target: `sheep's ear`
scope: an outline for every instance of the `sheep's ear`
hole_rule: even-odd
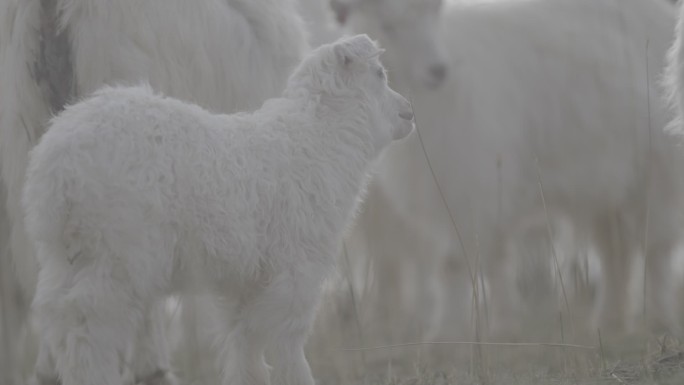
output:
[[[330,6],[333,11],[335,15],[335,18],[339,25],[345,25],[349,15],[363,0],[330,0]]]
[[[372,59],[373,59],[383,54],[386,50],[382,48],[375,48],[377,49],[365,58],[369,60]]]
[[[339,64],[343,66],[348,66],[352,63],[358,61],[366,61],[379,55],[383,51],[365,34],[361,34],[346,38],[345,38],[337,42],[333,48],[336,57]]]
[[[338,44],[333,48],[335,56],[337,60],[337,63],[343,67],[347,67],[351,65],[354,61],[353,56],[348,47],[343,44]]]

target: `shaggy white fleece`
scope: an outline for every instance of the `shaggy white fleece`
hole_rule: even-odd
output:
[[[196,105],[156,94],[148,87],[106,87],[89,98],[69,107],[55,119],[31,155],[23,200],[29,237],[35,243],[41,268],[34,306],[49,349],[54,355],[61,380],[68,385],[121,385],[122,358],[142,323],[144,310],[171,293],[206,286],[222,296],[231,310],[231,332],[222,339],[221,359],[225,361],[223,384],[269,384],[264,350],[273,351],[273,378],[283,384],[314,384],[303,350],[317,307],[323,281],[333,268],[339,242],[357,206],[371,165],[387,146],[411,133],[413,112],[407,100],[389,88],[378,56],[382,51],[364,34],[320,47],[307,57],[290,78],[282,97],[269,100],[256,112],[231,115],[215,115]]]

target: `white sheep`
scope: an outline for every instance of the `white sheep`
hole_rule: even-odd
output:
[[[315,315],[323,281],[333,268],[339,242],[357,206],[372,163],[391,142],[407,136],[412,131],[412,109],[407,100],[389,88],[378,57],[382,50],[364,34],[319,47],[301,63],[289,80],[282,97],[269,100],[256,112],[231,115],[215,115],[196,105],[156,94],[148,87],[106,87],[84,101],[68,107],[55,119],[31,155],[23,199],[28,236],[36,247],[40,271],[34,307],[61,378],[68,385],[122,385],[120,370],[127,346],[141,326],[145,309],[171,293],[205,287],[223,298],[225,307],[231,309],[231,332],[223,338],[224,384],[269,384],[264,355],[266,348],[273,352],[273,378],[284,384],[314,384],[302,349]]]
[[[592,324],[615,331],[625,327],[628,285],[633,256],[647,249],[647,310],[652,326],[681,332],[668,266],[681,232],[682,182],[678,174],[681,160],[670,138],[661,131],[668,117],[658,102],[657,83],[674,23],[672,4],[658,0],[533,0],[496,2],[449,6],[438,38],[448,41],[449,83],[426,93],[406,73],[396,72],[392,83],[410,83],[418,125],[437,176],[461,233],[473,268],[479,255],[488,274],[495,309],[492,323],[512,331],[518,330],[512,316],[521,310],[511,281],[500,259],[514,238],[529,216],[545,216],[538,187],[542,181],[549,215],[566,217],[597,247],[603,276]],[[420,276],[425,286],[447,261],[464,257],[416,134],[390,150],[377,169],[377,197],[369,196],[366,203],[375,219],[365,212],[359,217],[359,223],[387,223],[371,238],[356,230],[356,243],[374,246],[378,256],[416,261],[426,273]],[[356,32],[366,32],[388,47],[388,69],[393,64],[388,41],[399,31],[400,21],[414,20],[401,15],[399,3],[430,9],[432,2],[337,0],[348,5],[341,8]],[[418,296],[420,305],[438,302],[440,298],[426,289]],[[381,198],[392,213],[370,210]],[[406,48],[397,55],[420,56]],[[374,240],[382,239],[384,233],[384,244],[373,245]],[[448,301],[432,308],[448,307]]]
[[[661,85],[664,92],[663,99],[666,105],[673,113],[672,118],[667,127],[668,130],[679,138],[679,143],[684,133],[684,3],[679,2],[678,8],[678,16],[673,36],[674,38],[666,57],[666,62],[664,74]],[[680,279],[676,284],[678,288],[682,288],[682,257],[684,253],[680,250],[679,258],[675,259],[672,269]],[[675,310],[679,310],[678,306]]]
[[[317,0],[299,0],[300,12],[309,32],[309,41],[312,47],[316,47],[322,44],[330,43],[340,38],[343,34],[342,30],[333,19],[334,14],[328,5],[327,1]]]
[[[436,264],[426,263],[415,258],[415,253],[422,249],[419,240],[424,239],[423,230],[394,215],[392,205],[386,203],[379,186],[372,181],[367,197],[370,204],[366,204],[358,224],[353,229],[346,243],[351,270],[346,279],[352,280],[351,286],[359,297],[373,306],[362,310],[360,316],[364,318],[369,317],[378,330],[371,332],[375,337],[387,332],[407,338],[405,331],[391,330],[400,327],[412,318],[421,323],[435,324],[443,307],[439,298],[445,298],[441,282],[434,277],[433,272],[442,268]],[[307,10],[304,16],[309,22],[312,33],[312,45],[341,34],[361,30],[375,37],[387,51],[383,61],[388,69],[393,88],[408,90],[406,82],[418,88],[435,88],[446,80],[448,72],[448,65],[444,43],[439,35],[441,0],[304,0]],[[368,266],[376,273],[366,282]],[[338,26],[330,25],[330,12],[338,22]],[[390,318],[397,320],[388,325],[385,320]],[[399,242],[392,241],[398,236],[402,238]],[[323,8],[323,4],[330,5],[327,10]],[[378,220],[365,219],[372,216]]]
[[[333,10],[337,21],[355,31],[363,30],[371,36],[377,36],[379,43],[387,50],[385,62],[390,73],[403,80],[396,86],[418,88],[436,88],[443,84],[449,73],[449,64],[444,37],[439,34],[442,26],[441,20],[442,0],[327,0]]]
[[[673,110],[674,114],[673,118],[670,123],[669,129],[680,134],[684,132],[682,129],[684,124],[684,4],[680,4],[679,11],[674,33],[674,40],[667,54],[665,72],[662,83],[665,94],[665,101],[669,107]]]
[[[289,75],[308,49],[305,29],[294,0],[200,0],[189,2],[185,0],[113,1],[91,0],[8,0],[0,2],[0,152],[3,182],[7,188],[7,219],[11,227],[11,262],[2,254],[2,267],[13,265],[17,281],[21,283],[26,304],[32,299],[37,279],[37,264],[25,234],[20,202],[29,150],[40,138],[51,114],[59,112],[68,101],[90,93],[104,84],[146,81],[156,90],[177,98],[196,103],[213,111],[227,113],[257,109],[265,99],[279,95]],[[169,384],[173,382],[163,336],[153,319],[160,316],[154,307],[147,316],[150,333],[143,333],[138,340],[138,355],[133,370],[140,380],[154,374],[164,374]],[[36,369],[38,380],[44,383],[56,381],[48,355],[39,353]],[[18,330],[9,330],[6,334],[11,347],[20,346]],[[18,324],[25,324],[28,309],[17,309]]]

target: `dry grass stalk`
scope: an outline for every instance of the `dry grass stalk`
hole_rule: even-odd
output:
[[[478,284],[476,279],[459,229],[449,205],[446,199],[440,184],[437,178],[433,167],[425,147],[419,127],[417,115],[414,110],[414,115],[415,129],[424,155],[439,194],[447,212],[456,235],[465,260],[473,291],[476,318],[475,327],[475,337],[477,341],[481,341],[481,330],[480,317]],[[482,351],[479,345],[476,348],[476,353],[479,358],[480,363],[478,373],[483,384],[487,383],[485,370],[482,366],[484,360]],[[413,100],[409,96],[409,100],[413,106]]]

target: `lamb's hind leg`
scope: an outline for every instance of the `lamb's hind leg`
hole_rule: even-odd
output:
[[[28,343],[32,337],[29,319],[29,311],[26,291],[21,287],[30,283],[20,281],[16,276],[16,267],[12,260],[11,248],[9,244],[12,236],[12,224],[5,205],[7,193],[4,183],[0,180],[0,383],[10,385],[18,385],[22,383],[20,379],[21,371],[20,361],[25,354],[21,347]]]
[[[681,339],[684,334],[684,328],[681,321],[681,304],[677,296],[677,289],[676,280],[671,267],[677,240],[676,234],[671,234],[670,238],[654,239],[649,245],[648,253],[645,266],[646,290],[645,306],[647,324],[651,332],[665,332],[670,333]]]
[[[601,258],[601,267],[604,277],[593,311],[592,322],[594,329],[599,328],[603,331],[608,331],[618,334],[625,331],[625,322],[627,305],[628,283],[633,256],[626,240],[624,222],[616,215],[607,215],[596,222],[594,241]]]
[[[129,282],[122,282],[117,279],[127,276],[111,262],[114,258],[104,258],[82,262],[86,265],[75,268],[79,261],[71,265],[60,258],[41,258],[48,263],[42,267],[34,306],[46,343],[55,355],[56,368],[64,385],[123,385],[123,380],[121,374],[126,363],[123,358],[134,337],[142,318],[142,302]]]
[[[163,307],[155,304],[146,314],[142,326],[138,332],[132,359],[132,368],[135,380],[129,385],[175,385],[178,381],[170,369],[170,360],[163,322]],[[29,385],[61,385],[56,370],[54,356],[46,342],[42,341],[40,345],[33,376],[29,381]],[[124,374],[129,368],[124,366],[123,370]]]

